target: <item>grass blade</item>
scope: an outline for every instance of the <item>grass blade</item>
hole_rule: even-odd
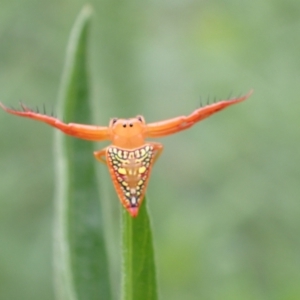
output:
[[[84,300],[111,299],[107,258],[104,240],[102,213],[98,193],[98,184],[96,176],[96,163],[93,156],[93,143],[66,136],[59,132],[56,137],[57,143],[56,152],[58,173],[57,178],[57,184],[58,188],[56,213],[57,213],[55,250],[55,269],[57,298],[63,300]],[[68,46],[65,70],[63,76],[62,87],[59,99],[61,114],[65,122],[73,122],[87,124],[92,124],[92,113],[89,92],[89,83],[86,63],[87,39],[91,9],[87,5],[80,14],[73,28]]]
[[[148,212],[147,211],[146,198],[139,211],[139,214],[137,218],[132,218],[125,209],[123,209],[122,216],[122,233],[123,245],[122,254],[123,258],[122,283],[122,300],[155,300],[158,298],[157,294],[155,265],[151,226]]]

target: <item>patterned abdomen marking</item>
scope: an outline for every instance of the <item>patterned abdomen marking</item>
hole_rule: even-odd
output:
[[[151,144],[147,144],[142,147],[128,150],[126,149],[121,149],[114,146],[109,146],[107,149],[107,161],[112,178],[119,197],[122,203],[126,208],[133,207],[139,207],[143,199],[152,167],[155,152]]]

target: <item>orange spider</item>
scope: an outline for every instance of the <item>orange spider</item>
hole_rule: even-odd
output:
[[[102,141],[107,140],[111,141],[111,145],[99,151],[94,152],[95,158],[101,162],[107,165],[115,188],[122,205],[125,207],[132,217],[136,217],[140,206],[144,197],[153,164],[157,160],[163,149],[162,144],[155,142],[146,141],[147,138],[163,137],[189,128],[196,123],[229,106],[245,100],[251,95],[251,91],[244,96],[222,101],[199,108],[187,116],[182,116],[159,122],[147,124],[142,116],[128,119],[119,119],[115,118],[111,119],[108,127],[70,123],[66,124],[54,117],[42,114],[34,111],[21,104],[22,111],[19,111],[5,107],[0,101],[1,108],[7,112],[19,116],[31,118],[48,124],[59,129],[66,134],[82,139],[94,141]]]

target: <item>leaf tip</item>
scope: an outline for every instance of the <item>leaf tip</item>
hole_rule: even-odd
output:
[[[90,17],[93,12],[93,8],[91,4],[89,3],[88,3],[84,5],[82,9],[82,12],[81,12],[84,16],[89,17]]]

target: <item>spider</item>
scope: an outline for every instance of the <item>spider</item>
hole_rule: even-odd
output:
[[[8,113],[37,120],[48,124],[58,129],[67,134],[77,138],[93,141],[112,141],[110,145],[101,150],[94,152],[95,158],[107,166],[116,191],[121,203],[132,217],[136,217],[144,197],[153,165],[163,151],[163,145],[159,143],[147,141],[146,138],[157,138],[167,136],[189,128],[198,122],[223,109],[229,106],[246,100],[252,93],[251,91],[243,96],[221,101],[201,107],[197,109],[187,116],[182,116],[158,122],[147,124],[143,116],[139,115],[133,118],[125,119],[120,119],[114,118],[110,120],[108,127],[70,123],[67,124],[54,117],[36,112],[21,104],[21,111],[8,108],[0,102],[0,107]]]

